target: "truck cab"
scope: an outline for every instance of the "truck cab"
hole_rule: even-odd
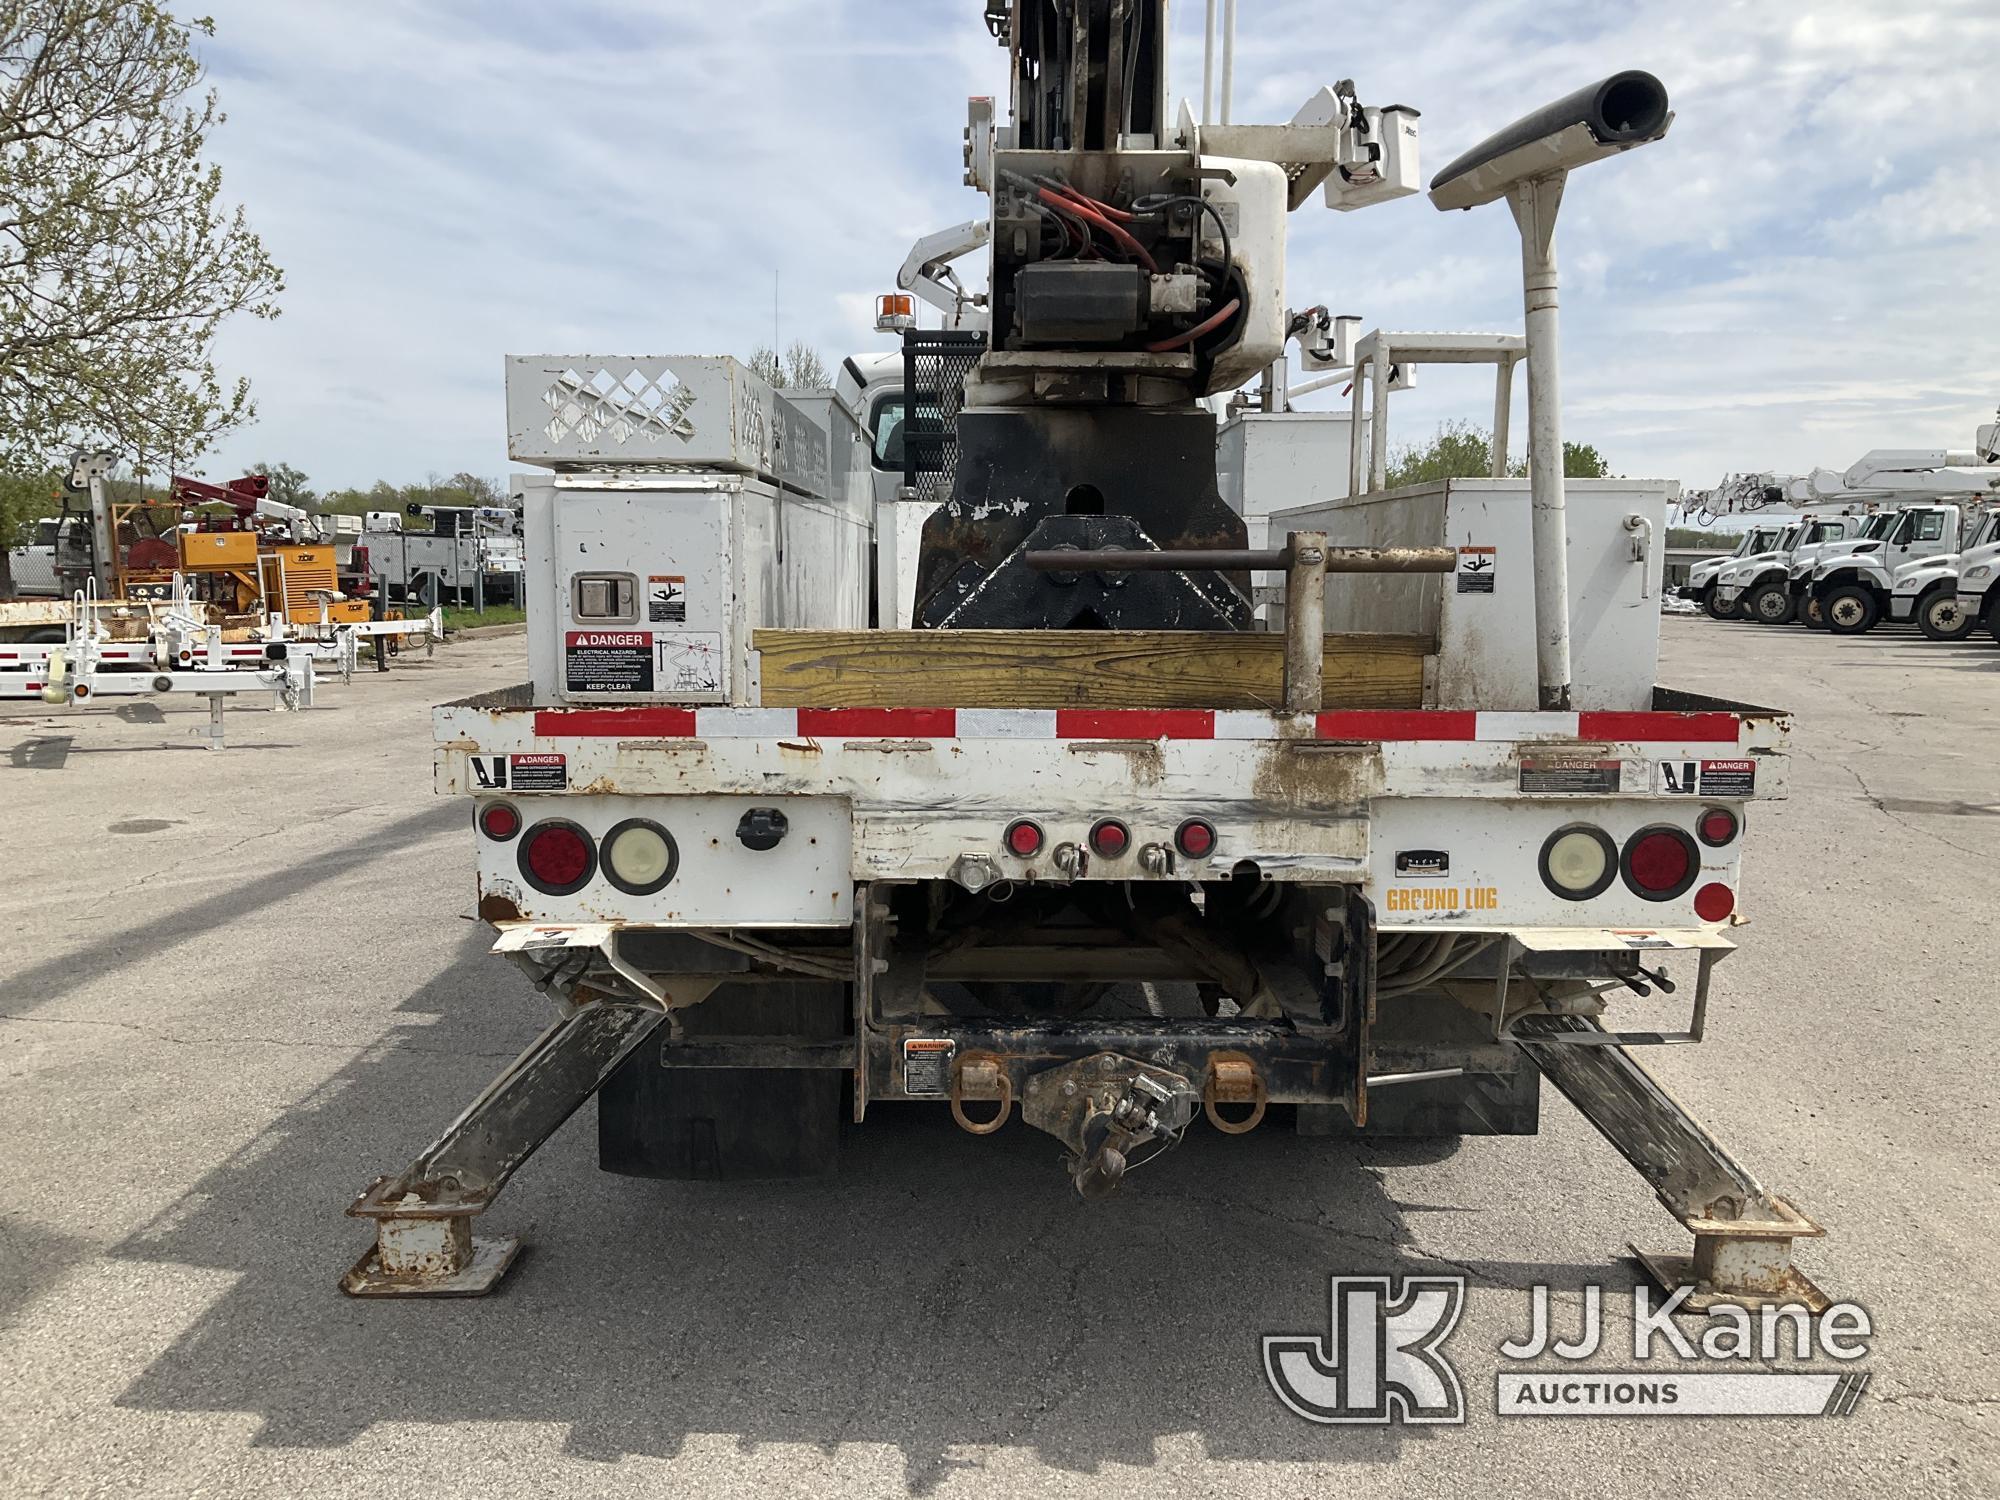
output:
[[[908,627],[913,615],[917,585],[917,567],[923,523],[938,504],[938,496],[905,493],[909,439],[919,434],[934,435],[945,430],[936,395],[918,399],[914,413],[906,394],[905,355],[900,351],[886,354],[856,354],[844,360],[835,381],[834,399],[859,428],[870,449],[870,475],[874,507],[873,582],[870,623],[885,628]]]
[[[1701,560],[1690,567],[1686,582],[1680,589],[1681,596],[1696,601],[1712,611],[1716,581],[1724,568],[1734,561],[1770,550],[1782,532],[1780,527],[1763,525],[1744,532],[1733,550],[1725,556]]]
[[[1788,620],[1789,595],[1787,588],[1790,556],[1819,522],[1794,521],[1786,526],[1766,551],[1749,554],[1726,564],[1718,573],[1710,612],[1720,618],[1763,618],[1753,612],[1748,599],[1757,590],[1775,584],[1780,601],[1779,611]],[[1782,619],[1773,618],[1768,623],[1783,623]]]
[[[1889,617],[1897,621],[1913,620],[1925,637],[1935,640],[1959,640],[1970,634],[1979,621],[1960,609],[1957,596],[1958,576],[1967,553],[2000,544],[2000,509],[1972,516],[1964,525],[1964,539],[1961,550],[1923,557],[1895,568],[1891,578]]]
[[[1823,552],[1811,568],[1804,590],[1829,629],[1840,635],[1866,632],[1885,618],[1910,619],[1910,614],[1894,616],[1894,580],[1898,568],[1956,550],[1959,537],[1959,506],[1949,504],[1912,506],[1871,517],[1869,526],[1875,533],[1849,547]]]
[[[1985,539],[1977,545],[1970,545],[1961,552],[1957,571],[1955,603],[1958,614],[1976,625],[1982,625],[1995,640],[2000,640],[2000,588],[1994,588],[1996,573],[2000,573],[2000,528],[1996,528],[1993,517],[1989,518],[1981,534]]]
[[[1789,561],[1787,587],[1792,600],[1793,618],[1811,625],[1820,623],[1817,615],[1808,613],[1812,600],[1812,582],[1820,568],[1857,553],[1878,550],[1896,524],[1898,511],[1884,510],[1867,515],[1857,530],[1851,529],[1845,536],[1799,547]]]

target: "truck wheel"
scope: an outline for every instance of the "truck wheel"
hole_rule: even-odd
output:
[[[1735,613],[1734,609],[1721,605],[1717,591],[1712,585],[1703,593],[1702,604],[1709,617],[1718,620],[1729,620]]]
[[[1916,618],[1919,629],[1926,638],[1936,641],[1958,641],[1969,635],[1978,622],[1973,616],[1959,608],[1954,587],[1948,584],[1929,593],[1920,601],[1916,611]]]
[[[1799,609],[1799,621],[1809,630],[1823,630],[1827,628],[1824,608],[1820,600],[1808,597]]]
[[[1824,602],[1824,611],[1828,627],[1835,633],[1845,635],[1860,634],[1870,629],[1879,618],[1879,609],[1871,593],[1859,585],[1849,584],[1835,589]]]
[[[1795,612],[1795,604],[1784,582],[1770,582],[1761,585],[1752,591],[1747,600],[1750,616],[1759,623],[1770,625],[1782,625],[1792,623]]]
[[[663,1039],[642,1044],[598,1090],[599,1169],[616,1174],[667,1180],[763,1180],[817,1176],[834,1172],[848,1076],[845,1071],[814,1069],[671,1069],[661,1066]],[[680,1014],[688,1038],[796,1035],[839,1037],[843,1033],[848,1004],[845,984],[788,983],[724,985],[702,1003]]]

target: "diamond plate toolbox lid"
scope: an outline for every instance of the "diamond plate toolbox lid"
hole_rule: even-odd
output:
[[[708,469],[759,475],[812,495],[825,495],[828,484],[827,435],[818,425],[735,359],[724,356],[511,355],[505,363],[509,458],[558,470],[637,468]]]

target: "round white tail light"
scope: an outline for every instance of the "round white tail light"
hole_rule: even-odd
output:
[[[664,828],[648,820],[632,819],[621,823],[611,830],[603,842],[603,870],[613,885],[629,894],[644,895],[659,890],[671,881],[677,868],[678,850],[671,836]]]
[[[1539,858],[1540,872],[1546,887],[1562,898],[1579,901],[1591,899],[1610,887],[1618,872],[1618,853],[1615,845],[1605,832],[1591,825],[1578,824],[1557,830],[1543,845]]]

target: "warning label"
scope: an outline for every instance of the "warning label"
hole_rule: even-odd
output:
[[[657,643],[659,680],[667,690],[677,693],[711,693],[719,691],[722,685],[722,637],[718,632],[676,632],[659,634],[654,638]]]
[[[512,786],[516,792],[559,792],[567,789],[566,758],[563,754],[514,754],[509,757]]]
[[[1621,761],[1575,758],[1553,759],[1521,760],[1517,785],[1522,792],[1583,794],[1614,793],[1621,789]]]
[[[1748,797],[1754,794],[1756,763],[1754,759],[1703,760],[1700,764],[1700,793],[1712,797]]]
[[[1456,574],[1456,589],[1458,593],[1481,592],[1494,592],[1497,561],[1497,549],[1490,547],[1459,547]]]
[[[565,637],[565,686],[569,693],[650,693],[655,689],[653,639],[650,633],[626,631],[569,631]]]
[[[652,575],[648,577],[647,598],[647,618],[650,623],[685,624],[687,595],[685,575]]]
[[[950,1066],[956,1050],[956,1041],[946,1038],[906,1038],[903,1044],[904,1092],[911,1096],[945,1096],[949,1090]]]

